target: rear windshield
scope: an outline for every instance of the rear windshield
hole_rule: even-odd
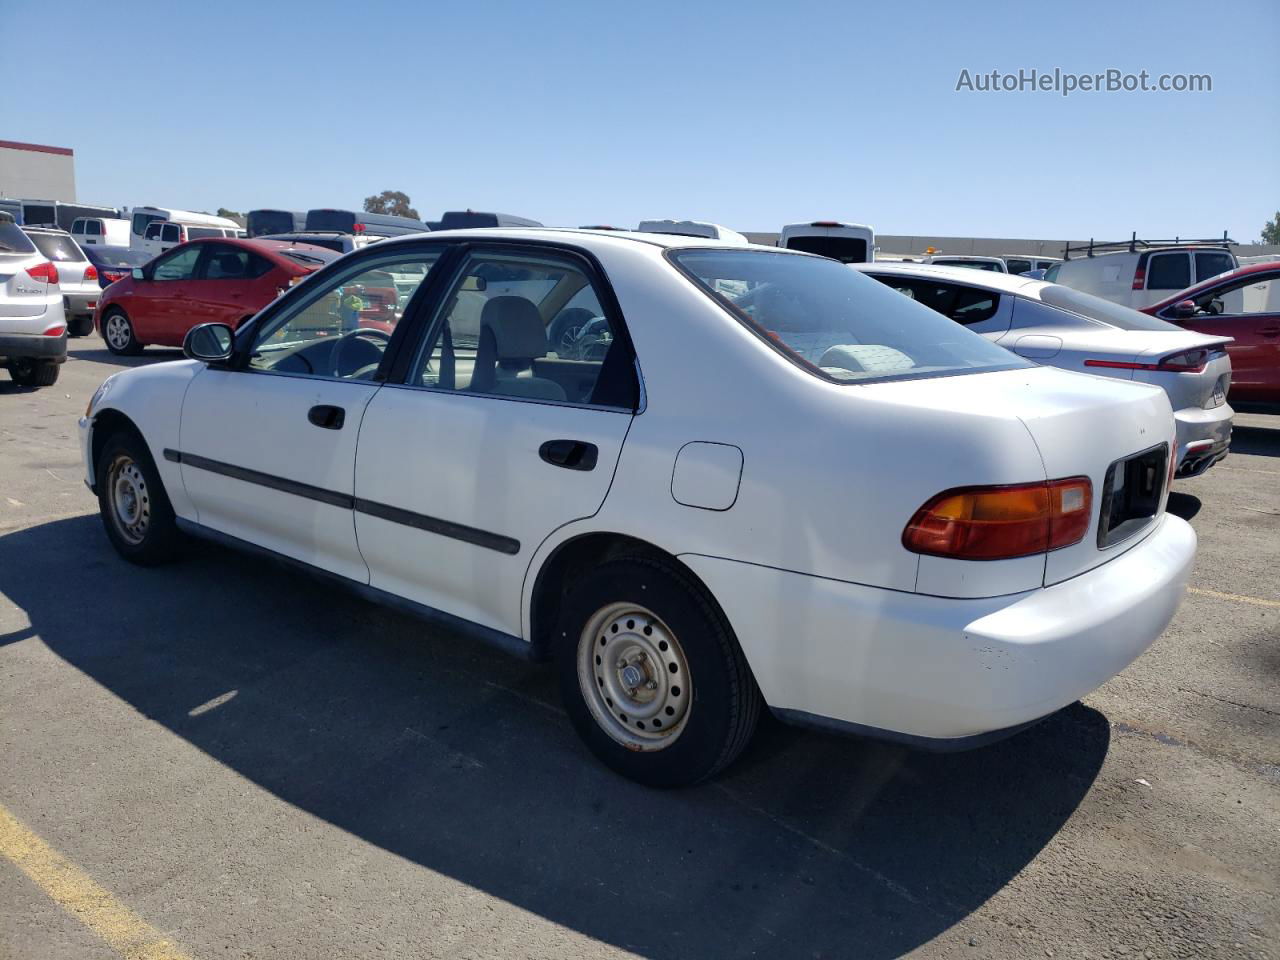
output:
[[[333,210],[313,210],[307,213],[305,228],[309,231],[334,231],[342,233],[350,233],[354,232],[356,220],[355,214],[349,211]]]
[[[152,257],[152,253],[144,251],[136,251],[126,247],[94,245],[86,247],[84,252],[87,258],[97,266],[120,267],[144,266]]]
[[[55,262],[73,262],[82,261],[86,259],[80,248],[69,235],[32,233],[28,235],[39,251],[48,259]]]
[[[1060,284],[1050,284],[1040,290],[1042,302],[1123,330],[1176,331],[1183,329],[1172,324],[1105,299]]]
[[[861,263],[867,261],[867,245],[865,239],[837,236],[798,236],[788,238],[786,248],[815,254],[837,260],[843,263]]]
[[[26,234],[12,221],[5,220],[0,222],[0,254],[29,254],[35,252],[35,248]]]
[[[267,211],[250,211],[247,220],[247,232],[249,237],[256,237],[274,233],[282,233],[294,230],[297,226],[294,216],[291,212],[283,211]]]
[[[980,336],[869,277],[829,259],[763,251],[683,249],[669,252],[671,259],[733,315],[781,353],[817,375],[834,382],[855,383],[1021,368],[1031,365]]]

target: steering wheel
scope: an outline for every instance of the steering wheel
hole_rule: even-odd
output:
[[[336,377],[344,377],[343,366],[344,355],[348,353],[353,342],[359,341],[376,352],[376,356],[371,360],[365,358],[372,356],[366,349],[366,357],[359,358],[363,360],[352,372],[359,373],[371,366],[376,367],[380,361],[391,338],[390,334],[378,329],[366,327],[346,332],[334,343],[330,355],[331,359],[332,375]],[[377,344],[370,341],[381,341],[380,350]]]

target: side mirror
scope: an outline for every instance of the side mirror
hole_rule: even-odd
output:
[[[1195,316],[1196,312],[1196,306],[1193,300],[1188,299],[1177,302],[1174,307],[1174,316],[1178,319],[1189,319]]]
[[[131,271],[131,275],[134,280],[145,280],[145,272],[143,268],[139,267],[134,267]]]
[[[187,358],[209,363],[225,362],[232,357],[234,350],[234,333],[231,327],[222,323],[204,323],[190,329],[184,338],[183,351]]]

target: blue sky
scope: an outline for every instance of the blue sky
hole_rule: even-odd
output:
[[[348,207],[385,188],[407,191],[425,218],[465,206],[521,214],[555,225],[633,224],[646,217],[690,217],[756,231],[818,216],[871,223],[880,233],[1044,237],[1213,235],[1227,228],[1238,241],[1254,240],[1280,203],[1280,3],[1268,0],[1233,2],[907,3],[605,2],[327,3],[83,3],[61,0],[49,41],[8,44],[0,61],[0,86],[12,91],[0,123],[0,138],[74,148],[80,200],[125,205],[155,204],[198,209]],[[954,90],[960,73],[1056,68],[1073,72],[1210,73],[1212,93],[967,93]],[[4,23],[50,23],[47,2],[0,0]]]

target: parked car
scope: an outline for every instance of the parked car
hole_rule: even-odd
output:
[[[296,231],[263,235],[261,239],[273,240],[282,242],[307,244],[322,247],[344,255],[385,238],[377,235],[362,233],[346,233],[334,231]]]
[[[668,220],[646,220],[639,223],[636,232],[664,234],[679,236],[709,238],[736,245],[746,245],[749,241],[742,234],[720,225],[708,222],[689,220]]]
[[[959,255],[933,255],[925,258],[924,262],[937,266],[960,267],[990,272],[1003,273],[1009,272],[1003,259],[998,257]]]
[[[93,316],[101,291],[96,268],[67,231],[54,228],[23,227],[24,231],[42,255],[57,267],[58,285],[63,297],[65,317],[68,335],[72,337],[84,336],[93,331]]]
[[[337,258],[333,252],[321,247],[260,239],[217,239],[192,240],[130,271],[130,275],[114,283],[101,293],[94,323],[112,354],[136,354],[149,344],[180,346],[189,328],[204,322],[219,321],[234,328],[276,298],[285,288]]]
[[[1061,262],[1060,258],[1024,255],[1002,255],[999,259],[1003,260],[1006,266],[1006,272],[1017,275],[1027,275],[1037,271],[1044,271],[1051,267],[1055,264]]]
[[[1091,244],[1087,247],[1067,249],[1068,258],[1048,268],[1044,279],[1071,287],[1135,309],[1142,309],[1163,300],[1172,294],[1225,272],[1236,269],[1239,264],[1226,241],[1142,241],[1135,239],[1113,244]],[[1072,258],[1071,253],[1084,254]]]
[[[71,235],[82,248],[95,245],[110,246],[128,246],[130,238],[130,220],[107,217],[79,217],[73,221],[70,231]]]
[[[133,268],[145,266],[152,258],[143,251],[133,250],[126,246],[90,246],[82,248],[85,255],[97,270],[99,286],[104,289],[113,283],[130,275]]]
[[[61,364],[65,362],[67,350],[66,321],[57,267],[45,257],[7,212],[0,212],[0,368],[7,369],[13,381],[24,386],[48,386],[56,382]]]
[[[935,266],[878,263],[858,268],[889,286],[1027,359],[1043,364],[1096,375],[1156,384],[1167,393],[1177,424],[1176,473],[1183,478],[1201,474],[1228,454],[1234,412],[1227,401],[1228,389],[1234,391],[1232,362],[1228,355],[1227,337],[1195,333],[1071,288],[1014,276]]]
[[[568,716],[593,752],[615,770],[651,785],[683,784],[715,774],[746,747],[762,707],[794,722],[947,749],[968,747],[1014,731],[1091,691],[1142,653],[1174,616],[1194,558],[1195,533],[1165,509],[1174,421],[1166,394],[1152,385],[1083,376],[1030,363],[835,261],[802,253],[672,236],[493,228],[390,239],[348,255],[289,291],[240,329],[201,323],[186,336],[187,360],[125,370],[104,382],[79,425],[88,482],[98,496],[107,537],[126,560],[149,565],[168,558],[185,532],[271,552],[378,599],[536,659],[553,658]],[[346,307],[346,289],[372,275],[416,272],[425,284],[391,334],[352,326],[336,337],[312,318]],[[606,355],[595,361],[549,357],[545,329],[568,301],[585,296],[613,333]],[[518,277],[529,296],[502,292],[488,277]]]
[[[1248,403],[1280,404],[1280,262],[1260,260],[1176,293],[1144,309],[1145,313],[1181,327],[1215,337],[1232,338],[1226,348],[1232,362],[1232,397]]]
[[[152,221],[146,226],[142,240],[132,246],[142,252],[152,256],[191,240],[213,238],[243,238],[246,232],[240,228],[177,223],[166,221]]]
[[[874,258],[875,236],[873,228],[866,225],[827,220],[783,225],[777,245],[783,248],[813,253],[848,263],[869,262]]]

